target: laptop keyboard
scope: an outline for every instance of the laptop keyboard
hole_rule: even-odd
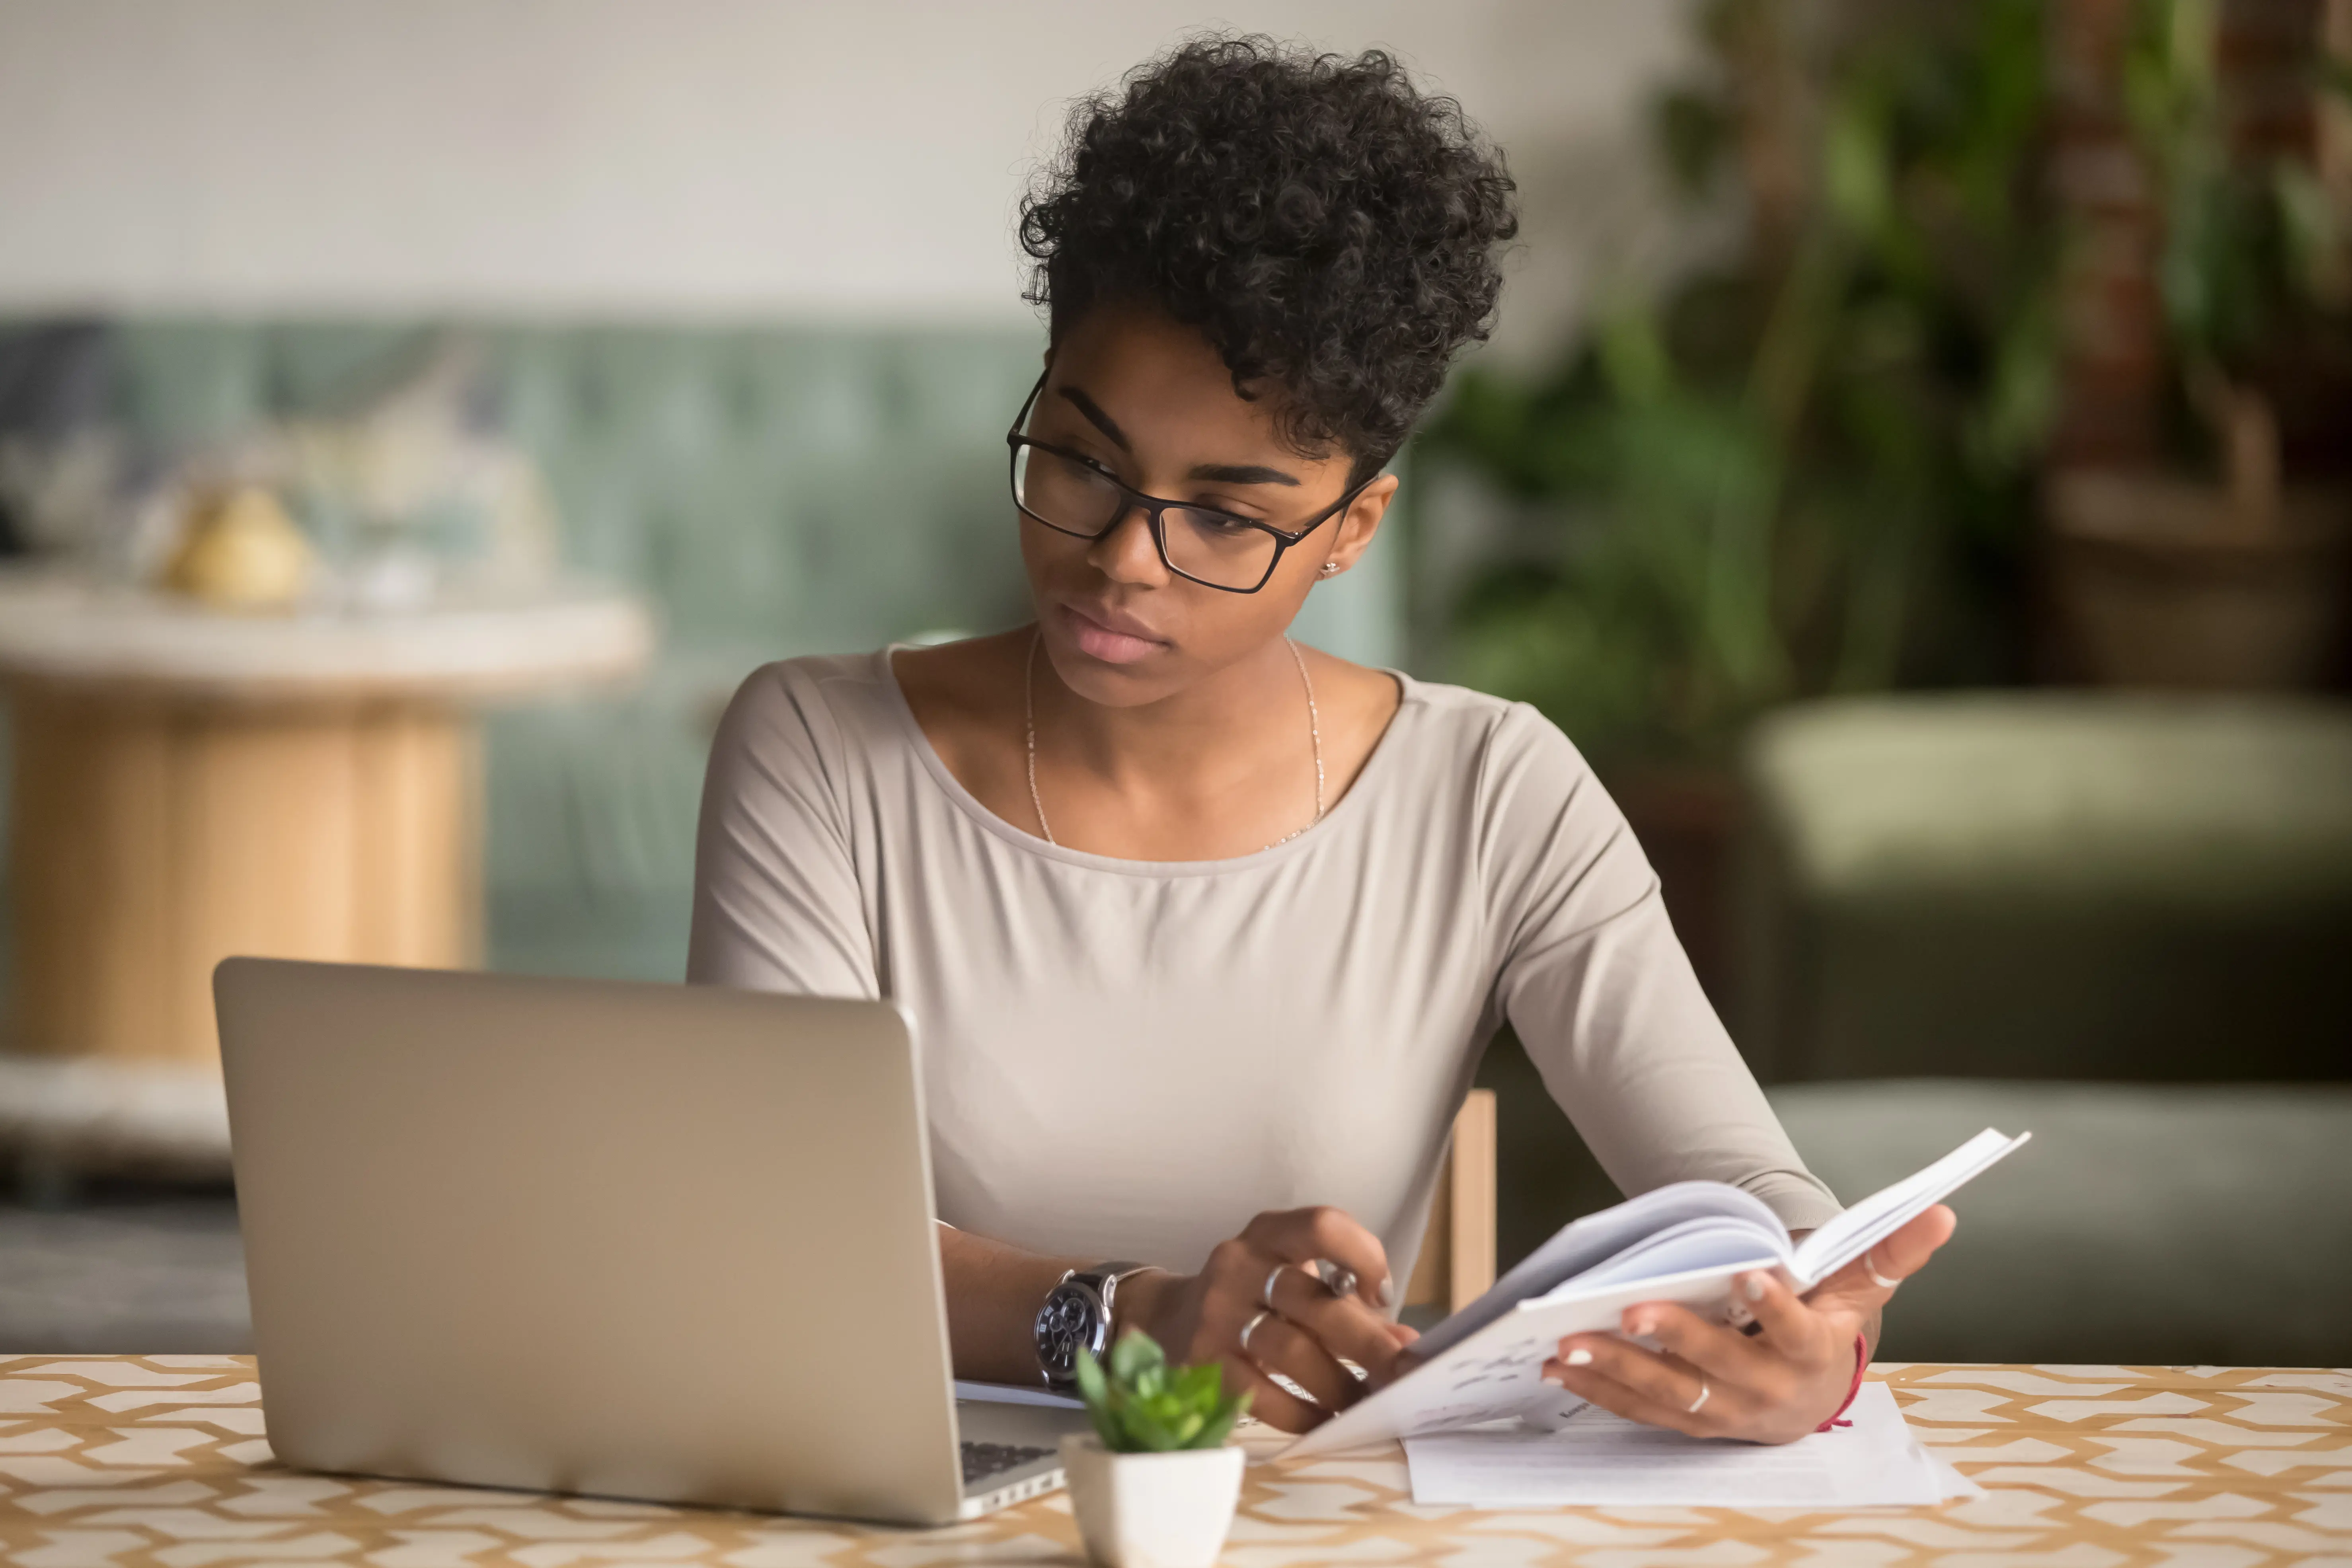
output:
[[[961,1447],[962,1481],[968,1486],[1052,1455],[1054,1450],[1048,1447],[963,1441]]]

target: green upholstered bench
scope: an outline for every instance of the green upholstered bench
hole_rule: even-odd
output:
[[[1929,1076],[2196,1081],[2352,1078],[2352,706],[2328,702],[2022,692],[1841,700],[1791,708],[1759,724],[1746,759],[1752,841],[1745,872],[1735,1034],[1767,1080]]]
[[[1847,1199],[1875,1190],[1987,1125],[2034,1131],[2035,1142],[1961,1194],[1959,1237],[1890,1315],[1885,1354],[1908,1359],[2343,1364],[2352,1354],[2352,707],[2319,701],[2022,692],[1835,700],[1788,709],[1758,726],[1746,758],[1749,826],[1734,1029],[1810,1165]]]
[[[1986,1126],[2033,1132],[2033,1141],[1954,1197],[1961,1224],[1953,1240],[1890,1307],[1882,1354],[1894,1360],[2305,1365],[2352,1365],[2352,1085],[2134,1085],[1918,1079],[1784,1085],[1770,1091],[1777,1112],[1811,1168],[1848,1201],[1899,1178]]]

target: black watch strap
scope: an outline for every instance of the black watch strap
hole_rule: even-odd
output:
[[[1116,1323],[1115,1302],[1118,1288],[1125,1279],[1146,1270],[1149,1266],[1130,1261],[1113,1261],[1099,1265],[1094,1269],[1087,1271],[1087,1277],[1097,1282],[1097,1288],[1104,1307],[1106,1341],[1104,1349],[1108,1350],[1110,1331]]]

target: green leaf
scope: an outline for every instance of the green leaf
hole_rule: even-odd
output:
[[[1134,1385],[1151,1369],[1164,1369],[1167,1363],[1164,1350],[1148,1335],[1132,1329],[1114,1345],[1109,1362],[1112,1378],[1122,1384]]]
[[[1129,1436],[1130,1450],[1157,1452],[1172,1450],[1181,1446],[1180,1440],[1155,1411],[1141,1403],[1130,1402],[1122,1408],[1123,1424]]]
[[[1179,1370],[1174,1378],[1175,1390],[1187,1403],[1207,1410],[1214,1409],[1222,1398],[1222,1370],[1216,1363],[1201,1363],[1188,1366]]]
[[[1668,394],[1673,383],[1673,364],[1654,317],[1646,310],[1618,310],[1602,321],[1596,338],[1601,364],[1613,391],[1623,402],[1636,406],[1655,402]]]
[[[1090,1351],[1080,1349],[1077,1359],[1076,1376],[1082,1398],[1091,1405],[1108,1406],[1109,1399],[1108,1386],[1100,1365]]]
[[[1112,1410],[1111,1393],[1100,1365],[1090,1352],[1081,1349],[1077,1360],[1076,1374],[1079,1391],[1096,1431],[1107,1446],[1115,1451],[1118,1450],[1118,1425]]]
[[[1206,1422],[1190,1445],[1195,1448],[1210,1448],[1223,1446],[1237,1420],[1245,1413],[1250,1403],[1250,1394],[1246,1392],[1223,1403],[1221,1406]]]
[[[1893,204],[1887,125],[1874,95],[1848,93],[1832,104],[1824,134],[1823,184],[1831,206],[1850,227],[1865,236],[1877,236],[1890,220]]]
[[[1653,128],[1664,161],[1679,187],[1687,194],[1699,196],[1706,193],[1733,142],[1735,126],[1727,107],[1713,97],[1685,89],[1670,89],[1660,95],[1652,107]]]

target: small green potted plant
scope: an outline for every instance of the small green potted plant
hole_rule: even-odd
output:
[[[1225,1440],[1250,1402],[1247,1394],[1227,1396],[1216,1364],[1171,1367],[1157,1342],[1132,1330],[1113,1347],[1108,1369],[1081,1352],[1076,1378],[1095,1431],[1064,1436],[1061,1451],[1079,1531],[1090,1559],[1107,1568],[1207,1568],[1219,1554],[1236,1507],[1245,1455]]]

